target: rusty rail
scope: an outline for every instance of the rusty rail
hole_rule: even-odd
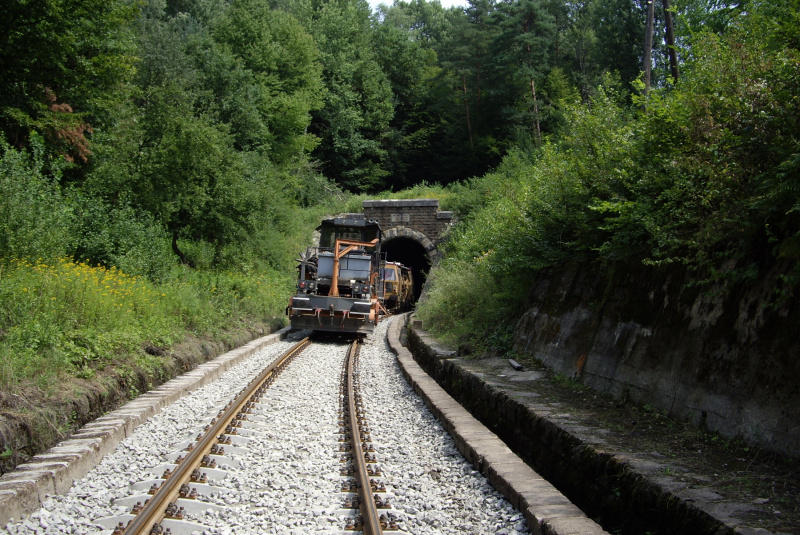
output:
[[[238,419],[243,419],[243,410],[259,388],[273,377],[310,344],[309,338],[305,338],[275,360],[244,388],[236,398],[212,422],[211,426],[197,441],[188,453],[177,465],[146,504],[121,532],[125,535],[148,535],[166,516],[166,510],[179,496],[181,485],[189,482],[193,471],[201,467],[202,460],[218,442],[220,436]]]
[[[359,506],[363,524],[363,534],[368,535],[382,535],[382,528],[377,506],[372,494],[372,485],[367,468],[367,463],[365,457],[365,444],[361,427],[361,418],[356,401],[356,396],[354,362],[358,355],[360,341],[356,340],[352,344],[347,357],[346,374],[349,416],[349,429],[351,440],[353,459],[353,466],[359,498]]]

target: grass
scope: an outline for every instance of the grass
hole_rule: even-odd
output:
[[[31,384],[46,391],[51,390],[61,377],[90,378],[110,364],[125,369],[155,370],[162,364],[159,349],[169,347],[189,336],[213,336],[251,322],[263,322],[282,315],[292,284],[291,275],[267,272],[254,275],[176,269],[165,282],[157,284],[144,278],[128,275],[115,268],[92,266],[66,258],[50,261],[11,260],[0,264],[0,388],[12,392],[17,384]]]
[[[416,316],[424,322],[426,329],[444,343],[456,347],[464,354],[487,352],[499,353],[509,351],[512,341],[513,327],[523,291],[516,291],[497,279],[486,266],[485,257],[479,257],[471,261],[448,258],[444,259],[429,275],[425,292],[416,306]]]

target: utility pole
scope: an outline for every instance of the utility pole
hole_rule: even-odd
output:
[[[645,83],[644,93],[646,96],[649,91],[651,83],[652,57],[653,32],[654,20],[654,0],[648,0],[647,22],[646,29],[644,51],[644,85]]]
[[[675,46],[674,30],[672,14],[670,6],[670,0],[663,0],[663,4],[666,26],[666,35],[669,58],[670,62],[671,74],[674,82],[678,82],[679,74],[677,59],[677,52]]]

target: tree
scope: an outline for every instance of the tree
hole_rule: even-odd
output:
[[[255,231],[253,215],[268,209],[270,187],[267,170],[296,158],[304,160],[308,109],[318,98],[304,94],[319,88],[319,67],[315,68],[313,42],[289,14],[259,10],[256,4],[234,4],[215,28],[222,43],[215,42],[209,29],[187,12],[172,16],[152,5],[140,21],[140,62],[136,80],[136,98],[130,105],[118,108],[111,134],[102,136],[102,157],[84,188],[87,194],[101,198],[112,210],[129,206],[146,213],[169,233],[173,250],[183,263],[192,264],[195,260],[181,244],[188,240],[207,243],[217,256],[229,245],[242,242]],[[233,24],[246,6],[253,9],[254,16],[240,25]]]
[[[644,82],[644,94],[646,95],[650,88],[651,81],[652,59],[653,36],[655,8],[655,4],[654,0],[648,0],[647,5],[646,27],[645,32],[643,60]]]
[[[594,17],[593,25],[598,44],[594,49],[594,59],[602,69],[608,72],[617,72],[626,87],[632,82],[638,78],[641,71],[643,42],[645,32],[646,10],[646,0],[595,0],[592,12]]]
[[[445,41],[449,36],[451,25],[451,13],[461,11],[455,7],[448,11],[444,10],[440,3],[428,2],[424,0],[411,0],[407,2],[398,1],[389,7],[382,6],[379,12],[378,17],[382,23],[402,30],[412,40],[420,43],[427,48],[433,48]]]
[[[32,130],[42,133],[50,146],[70,160],[86,161],[90,153],[89,134],[107,119],[107,114],[125,97],[124,86],[134,73],[133,40],[129,25],[138,11],[137,5],[123,0],[42,0],[33,2],[5,1],[0,24],[0,84],[0,128],[14,146],[26,146]]]
[[[310,131],[320,138],[321,142],[312,155],[321,162],[323,172],[345,188],[354,191],[369,191],[381,188],[387,173],[385,166],[387,152],[383,146],[393,112],[390,84],[375,55],[375,46],[368,5],[350,0],[339,2],[331,1],[323,3],[315,13],[312,25],[312,31],[318,43],[326,88],[324,107],[315,112]]]
[[[468,25],[465,11],[455,8],[446,11],[437,3],[414,0],[409,3],[399,2],[382,11],[382,20],[376,30],[378,59],[391,84],[395,107],[394,116],[390,124],[388,169],[391,173],[388,179],[393,187],[398,188],[426,181],[447,184],[479,172],[486,166],[476,165],[476,151],[469,145],[465,117],[465,110],[463,86],[455,71],[457,48],[460,43],[456,33]]]
[[[584,0],[570,3],[569,20],[571,24],[564,30],[562,63],[569,66],[569,70],[572,74],[572,78],[576,84],[584,101],[588,101],[590,94],[594,87],[596,79],[599,73],[599,68],[594,56],[594,51],[597,44],[597,35],[592,23],[593,19],[592,9],[594,4],[594,0]]]
[[[721,35],[730,27],[731,23],[748,8],[752,0],[677,0],[675,7],[680,16],[677,17],[676,32],[679,38],[687,39],[692,35],[704,30]]]
[[[524,85],[531,123],[537,142],[541,145],[541,125],[540,100],[537,96],[537,80],[540,84],[546,77],[553,63],[552,48],[555,41],[556,30],[554,18],[542,0],[519,0],[512,2],[505,2],[499,5],[496,22],[502,31],[495,42],[495,49],[503,60],[505,70],[509,71],[509,76]]]
[[[677,81],[679,77],[679,72],[675,37],[672,7],[671,9],[670,0],[663,0],[663,6],[666,28],[666,44],[669,57],[671,75],[674,81]]]
[[[312,38],[303,28],[294,16],[284,11],[271,9],[268,0],[235,0],[225,14],[214,26],[214,36],[217,41],[227,46],[232,53],[254,77],[254,84],[249,87],[255,94],[255,104],[264,124],[264,137],[261,141],[273,160],[280,163],[303,156],[316,146],[317,140],[306,133],[311,121],[311,112],[320,107],[323,101],[323,87],[317,49]]]

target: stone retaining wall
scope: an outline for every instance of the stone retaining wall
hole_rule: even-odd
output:
[[[625,267],[599,270],[589,266],[568,266],[535,275],[527,309],[514,330],[514,352],[533,356],[547,367],[615,397],[651,407],[728,438],[740,438],[761,448],[800,458],[800,338],[797,334],[800,302],[796,297],[781,300],[777,291],[784,286],[781,274],[791,272],[785,262],[759,266],[763,274],[755,281],[726,279],[700,289],[690,283],[693,276],[681,268]]]

